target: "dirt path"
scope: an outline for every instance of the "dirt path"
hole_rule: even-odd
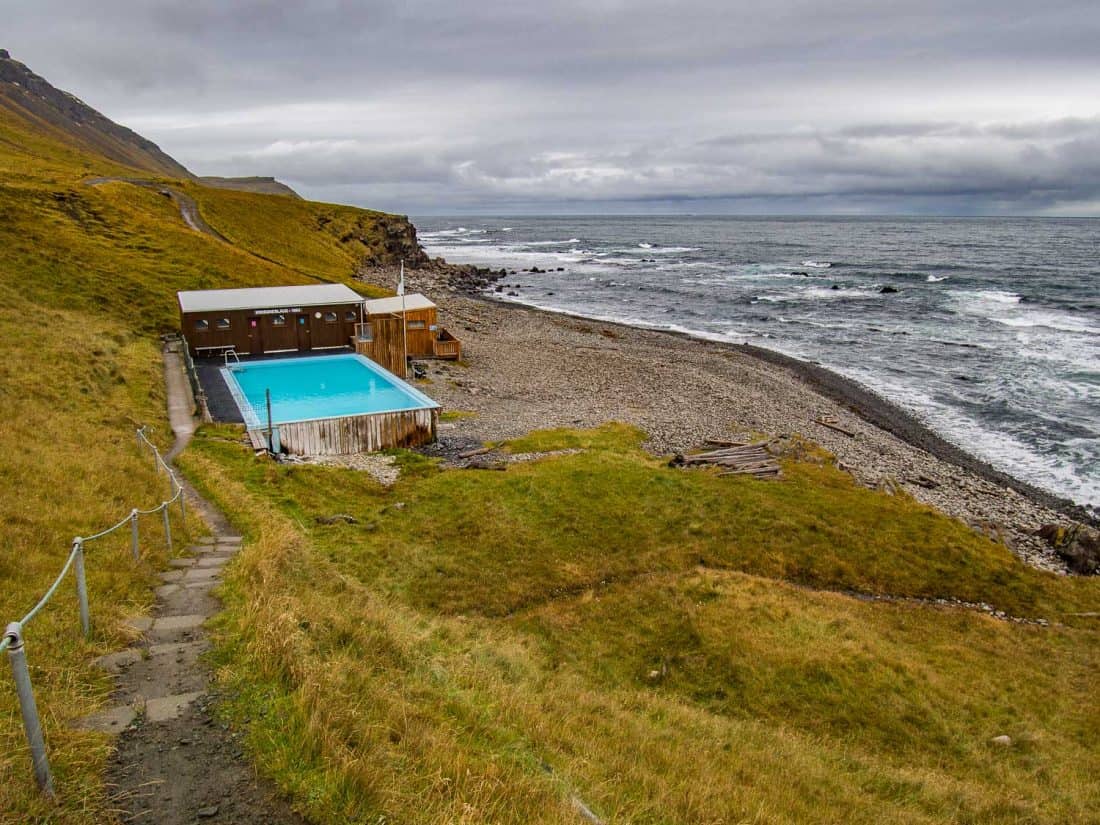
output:
[[[120,182],[155,190],[161,194],[171,199],[180,211],[181,217],[188,227],[195,231],[208,235],[226,243],[231,243],[227,238],[207,223],[203,218],[194,199],[180,191],[155,181],[136,178],[112,177],[96,177],[85,180],[83,184],[92,186],[115,182]]]
[[[212,688],[212,673],[200,657],[210,647],[202,623],[221,609],[212,591],[220,580],[222,570],[239,550],[241,541],[224,516],[184,481],[186,501],[211,527],[215,535],[189,548],[189,557],[171,560],[171,569],[161,574],[164,584],[158,588],[154,614],[132,622],[143,634],[134,647],[102,658],[98,663],[117,677],[112,706],[84,722],[89,727],[119,734],[116,753],[109,767],[108,781],[114,790],[114,802],[121,821],[170,825],[190,825],[194,822],[290,825],[306,825],[266,782],[260,782],[242,752],[237,735],[218,722],[213,712],[219,695]],[[164,353],[170,418],[176,439],[169,456],[174,457],[185,448],[194,431],[187,385],[178,353]]]

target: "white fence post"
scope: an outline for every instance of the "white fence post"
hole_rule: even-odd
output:
[[[5,635],[11,639],[8,652],[16,687],[25,733],[31,752],[35,776],[40,788],[50,797],[54,796],[53,781],[46,754],[44,740],[27,664],[21,625],[17,621],[8,625]]]
[[[73,539],[74,552],[74,570],[76,581],[80,616],[82,631],[86,639],[90,634],[90,618],[84,559],[84,550],[82,538],[77,537]]]
[[[169,554],[172,552],[172,539],[169,514],[169,504],[166,500],[162,505],[163,524],[164,528],[166,543]]]
[[[140,557],[139,548],[139,537],[138,512],[136,508],[131,510],[131,542],[132,556],[134,561],[139,561]]]

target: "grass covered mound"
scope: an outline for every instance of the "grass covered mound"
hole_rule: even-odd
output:
[[[414,454],[399,454],[403,478],[387,490],[363,473],[331,467],[283,466],[256,459],[219,428],[206,428],[184,458],[187,471],[237,518],[251,537],[228,588],[219,668],[260,765],[301,800],[318,821],[577,822],[576,798],[611,822],[942,822],[1086,821],[1100,798],[1094,783],[1100,723],[1090,709],[1100,667],[1097,629],[1069,615],[1097,605],[1097,581],[1061,578],[1025,567],[1003,548],[907,498],[867,491],[823,464],[786,462],[783,482],[770,483],[671,468],[640,450],[641,433],[612,424],[594,431],[540,433],[510,445],[516,453],[572,447],[580,452],[510,466],[506,472],[446,470]],[[841,591],[985,600],[1014,615],[1049,618],[1050,628],[1004,622],[972,611],[861,599]],[[335,513],[351,514],[356,524],[318,522]],[[1003,733],[1014,741],[1007,749],[989,741]]]

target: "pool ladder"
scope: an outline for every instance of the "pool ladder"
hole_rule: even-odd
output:
[[[230,356],[232,356],[237,368],[241,367],[241,362],[238,355],[235,350],[231,348],[224,352],[225,367],[232,370],[233,368],[230,364]]]

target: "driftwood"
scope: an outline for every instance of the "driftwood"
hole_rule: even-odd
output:
[[[711,449],[700,453],[685,455],[677,455],[671,462],[673,466],[714,466],[722,468],[720,475],[751,475],[757,478],[777,478],[780,473],[780,467],[774,456],[768,450],[771,441],[762,441],[748,444],[739,444],[732,442],[721,442],[718,449]],[[713,445],[717,441],[709,438],[707,443]]]
[[[465,459],[486,454],[492,451],[494,447],[486,446],[460,453],[457,457],[460,459]]]
[[[935,489],[940,486],[939,482],[924,475],[914,477],[910,477],[906,479],[907,482],[927,489]]]
[[[819,418],[814,420],[815,423],[848,436],[848,437],[855,438],[857,434],[856,432],[849,430],[837,424],[835,419],[829,419]]]

